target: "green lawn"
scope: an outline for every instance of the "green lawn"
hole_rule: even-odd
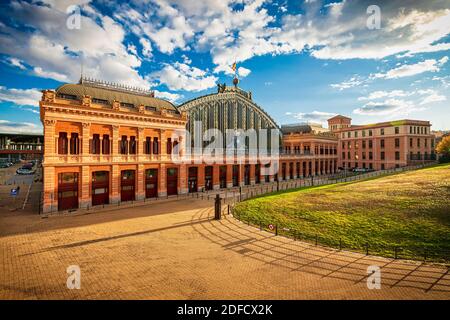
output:
[[[317,237],[319,243],[331,246],[364,251],[367,243],[369,247],[369,253],[393,257],[396,246],[399,258],[423,259],[425,253],[428,260],[450,262],[450,248],[450,165],[447,164],[358,182],[345,183],[280,192],[242,202],[236,205],[234,213],[242,220],[266,227],[270,224],[278,225],[279,234],[285,233],[291,236],[295,233],[300,238],[315,242]]]

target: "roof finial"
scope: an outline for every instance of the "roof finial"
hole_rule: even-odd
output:
[[[236,58],[234,63],[233,63],[232,67],[231,67],[234,72],[234,76],[233,83],[236,88],[239,82],[239,80],[237,76],[237,65]]]

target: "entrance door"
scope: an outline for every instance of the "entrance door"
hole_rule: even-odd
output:
[[[74,173],[60,173],[58,176],[58,210],[60,211],[65,210],[78,209],[78,173]]]
[[[97,171],[92,173],[92,206],[98,205],[109,204],[109,171]]]
[[[244,184],[246,185],[250,185],[250,165],[245,165],[244,170]]]
[[[198,168],[196,167],[191,167],[189,168],[188,177],[188,189],[189,193],[197,192],[198,190]]]
[[[286,180],[286,163],[282,163],[282,180]]]
[[[233,187],[235,187],[239,186],[239,165],[233,165],[233,174],[232,178],[233,182]]]
[[[121,201],[131,201],[135,200],[135,170],[125,170],[121,171]]]
[[[220,166],[219,170],[220,176],[219,175],[220,184],[220,188],[226,188],[227,186],[226,180],[227,178],[227,166]]]
[[[178,175],[178,169],[176,168],[168,168],[167,171],[167,195],[177,195]]]
[[[294,167],[293,169],[294,164],[292,163],[293,162],[289,163],[289,178],[292,179],[294,178]]]
[[[146,198],[153,198],[158,196],[158,191],[157,187],[158,183],[158,170],[156,169],[147,169],[145,175],[146,194]]]
[[[208,190],[213,190],[213,167],[211,166],[206,166],[205,169],[205,189]]]

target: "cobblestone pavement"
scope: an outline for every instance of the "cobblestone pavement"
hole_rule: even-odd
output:
[[[181,201],[171,201],[126,209],[121,209],[76,216],[59,216],[42,219],[37,215],[17,212],[0,212],[0,299],[241,299],[450,299],[450,276],[447,267],[374,257],[348,252],[331,250],[273,235],[248,226],[229,216],[220,221],[212,220],[212,201],[188,199]],[[381,266],[381,290],[368,290],[366,282],[368,265]],[[81,269],[81,289],[70,290],[66,288],[67,275],[66,270],[69,265],[78,265]]]

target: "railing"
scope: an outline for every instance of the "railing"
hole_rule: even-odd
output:
[[[353,243],[341,238],[337,240],[322,237],[317,233],[306,233],[286,225],[273,223],[268,217],[257,219],[242,216],[239,210],[235,207],[238,202],[279,191],[343,182],[357,181],[373,177],[413,170],[420,168],[426,167],[426,165],[417,165],[359,174],[352,176],[339,177],[332,175],[276,182],[265,185],[255,186],[241,187],[238,193],[234,193],[224,199],[224,203],[228,205],[225,210],[227,214],[232,214],[234,218],[244,223],[272,233],[294,239],[334,248],[341,250],[346,249],[365,253],[366,255],[375,254],[398,259],[418,259],[429,260],[439,262],[450,262],[450,246],[421,245],[403,244],[400,238],[397,245],[384,245],[371,242],[368,240],[361,243]]]
[[[407,158],[408,161],[435,161],[437,158],[436,154],[426,154],[428,155],[422,154],[424,155],[418,154],[414,154],[412,155],[408,155]]]
[[[234,205],[229,205],[227,211],[236,219],[250,226],[258,228],[262,231],[267,231],[279,236],[283,236],[289,238],[314,244],[316,246],[321,245],[340,250],[347,250],[361,252],[367,255],[379,255],[396,259],[420,259],[438,262],[450,262],[450,246],[418,245],[402,245],[401,243],[393,245],[383,245],[367,241],[361,243],[355,244],[341,238],[337,239],[333,239],[321,237],[318,233],[304,233],[300,230],[280,224],[272,224],[268,218],[259,220],[255,219],[242,217],[239,211],[236,211]]]

